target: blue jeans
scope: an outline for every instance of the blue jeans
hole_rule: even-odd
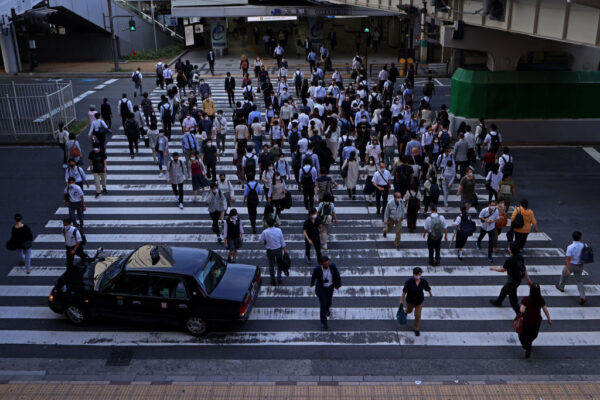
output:
[[[31,267],[31,248],[27,249],[17,249],[18,254],[20,259],[20,261],[25,263],[25,267],[29,270]]]
[[[253,137],[254,145],[254,149],[257,155],[258,154],[259,154],[261,150],[262,146],[262,135],[260,136],[255,136]]]
[[[160,151],[158,153],[157,151],[158,162],[159,170],[162,171],[164,156],[164,152]]]

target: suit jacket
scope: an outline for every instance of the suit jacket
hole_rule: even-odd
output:
[[[235,88],[235,78],[233,77],[229,77],[231,78],[225,78],[225,80],[224,87],[226,92],[233,91]]]
[[[322,267],[318,264],[313,270],[311,281],[311,285],[315,285],[315,291],[317,295],[322,291],[323,287],[323,274]],[[336,266],[334,263],[330,263],[329,268],[331,271],[333,288],[338,289],[341,287],[341,278]]]

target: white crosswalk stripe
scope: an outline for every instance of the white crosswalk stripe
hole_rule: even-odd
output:
[[[280,286],[270,286],[265,247],[259,242],[262,220],[263,198],[259,210],[257,234],[251,234],[247,208],[242,202],[242,189],[237,183],[236,166],[232,164],[233,151],[231,109],[222,90],[222,78],[209,78],[217,109],[223,109],[229,125],[226,150],[217,165],[217,172],[224,172],[234,185],[235,199],[233,204],[242,219],[246,233],[244,245],[238,252],[238,262],[260,266],[263,274],[262,287],[247,324],[236,331],[215,331],[202,338],[192,337],[182,332],[166,331],[159,325],[155,328],[132,326],[125,330],[111,329],[109,321],[101,321],[109,327],[100,329],[94,324],[82,329],[70,325],[47,307],[47,298],[56,279],[65,272],[64,238],[61,233],[62,218],[68,216],[68,208],[60,205],[35,239],[30,274],[23,266],[10,264],[6,283],[0,286],[0,319],[17,325],[0,332],[4,345],[89,346],[365,346],[381,346],[490,347],[519,345],[511,323],[515,313],[506,300],[503,308],[490,307],[488,300],[497,295],[507,276],[490,270],[490,265],[501,266],[507,256],[505,227],[498,240],[498,250],[491,265],[487,259],[488,236],[483,241],[481,250],[474,248],[478,233],[469,238],[461,261],[457,259],[457,250],[443,241],[440,267],[427,266],[429,254],[423,234],[424,218],[421,209],[414,232],[409,232],[405,218],[399,250],[393,246],[394,234],[382,235],[382,221],[373,204],[368,204],[361,191],[364,179],[359,180],[357,200],[349,200],[337,164],[331,167],[331,175],[340,185],[334,192],[339,223],[333,227],[326,252],[337,265],[342,279],[342,286],[334,295],[329,332],[319,332],[319,308],[310,279],[315,262],[306,263],[302,227],[307,212],[302,203],[302,195],[295,183],[289,183],[295,205],[281,214],[281,225],[292,259],[290,274]],[[87,206],[84,222],[88,254],[98,247],[106,247],[106,256],[125,256],[138,246],[147,243],[162,243],[213,250],[225,258],[228,250],[217,243],[204,201],[193,202],[189,179],[184,185],[184,210],[179,209],[165,176],[160,178],[149,148],[140,143],[139,153],[132,160],[122,128],[117,128],[107,145],[108,165],[108,193],[94,199],[95,185],[84,189]],[[524,255],[531,279],[540,283],[553,320],[562,330],[555,332],[541,331],[535,346],[600,346],[600,307],[581,307],[577,306],[578,290],[573,280],[562,293],[554,287],[564,267],[565,252],[554,244],[546,232],[530,233]],[[432,286],[433,299],[426,298],[422,316],[422,336],[416,337],[410,332],[412,324],[401,328],[394,319],[404,282],[419,265]],[[456,181],[448,197],[449,207],[446,211],[440,198],[439,211],[451,224],[461,210]],[[584,272],[585,293],[593,303],[600,297],[600,287]],[[169,144],[171,152],[181,150],[181,127],[177,121]],[[481,205],[487,200],[484,178],[476,174],[476,189]],[[164,90],[151,90],[150,97],[156,106]],[[524,283],[518,290],[519,300],[530,292]],[[468,323],[483,322],[478,329],[470,330]],[[262,96],[257,96],[258,110],[264,110]],[[289,146],[285,144],[284,151],[289,163]],[[374,328],[364,321],[378,321]],[[455,227],[449,226],[450,236]]]

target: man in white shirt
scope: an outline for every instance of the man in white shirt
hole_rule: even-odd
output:
[[[579,293],[580,297],[579,304],[583,306],[586,302],[585,291],[585,287],[582,280],[582,275],[584,266],[582,256],[585,245],[582,241],[582,232],[576,231],[572,233],[573,243],[567,247],[566,256],[566,263],[561,276],[559,283],[555,286],[560,292],[564,292],[564,288],[571,273],[574,275]]]
[[[376,207],[377,215],[381,212],[382,218],[385,213],[386,208],[388,200],[388,195],[391,182],[392,178],[391,173],[387,170],[384,162],[380,162],[378,171],[376,171],[372,179],[373,186],[375,187]],[[381,210],[381,206],[383,209]]]
[[[173,73],[169,67],[167,66],[169,65],[165,65],[165,67],[163,71],[163,77],[166,84],[167,85],[169,85],[173,83]]]
[[[66,255],[66,267],[68,271],[73,267],[74,257],[76,254],[83,260],[87,259],[87,255],[85,254],[82,242],[83,238],[80,230],[73,226],[69,218],[63,219],[63,224],[62,233],[64,237],[65,241]]]
[[[117,108],[122,119],[122,125],[124,126],[129,114],[134,114],[133,106],[131,102],[127,97],[127,93],[123,93],[122,95],[122,99],[118,101]]]
[[[136,97],[139,90],[139,94],[141,98],[143,92],[142,87],[143,76],[142,75],[141,68],[137,68],[137,70],[132,73],[132,82],[134,82],[134,97]]]
[[[464,137],[464,138],[468,145],[467,155],[468,157],[468,162],[473,163],[475,163],[476,159],[476,155],[475,151],[476,141],[475,135],[471,132],[471,127],[472,126],[468,125],[466,127],[466,131]]]
[[[266,247],[271,281],[270,280],[271,285],[276,286],[275,273],[275,265],[277,265],[277,283],[282,285],[282,278],[281,276],[283,260],[283,256],[282,251],[289,255],[281,229],[275,226],[275,220],[269,217],[267,220],[268,229],[263,230],[259,238],[259,242],[263,243]],[[285,274],[289,276],[289,271]]]
[[[217,148],[221,154],[225,154],[225,147],[227,128],[227,119],[223,115],[223,111],[218,109],[217,114],[213,124],[213,129],[216,134],[216,140]]]
[[[493,150],[496,154],[502,146],[503,140],[501,134],[497,132],[497,127],[495,124],[491,124],[489,133],[485,137],[483,143],[488,145],[487,146],[488,151]]]
[[[427,234],[427,241],[429,256],[429,266],[439,266],[441,258],[440,254],[441,250],[441,240],[445,235],[445,241],[448,242],[448,232],[445,218],[437,213],[437,206],[433,204],[430,207],[430,216],[425,221],[424,226],[423,239]],[[434,251],[435,253],[435,261],[434,258]]]
[[[482,209],[479,215],[481,222],[481,227],[480,234],[477,240],[477,248],[481,251],[481,243],[486,234],[488,235],[488,261],[493,264],[493,252],[495,232],[495,227],[496,223],[499,219],[499,212],[496,207],[496,201],[490,201],[487,208]]]
[[[505,146],[501,149],[503,154],[498,158],[499,169],[503,174],[503,176],[510,176],[512,177],[513,172],[512,168],[508,168],[505,172],[505,167],[507,163],[513,164],[513,158],[510,154],[509,146]]]
[[[75,223],[75,227],[83,227],[83,213],[86,209],[83,190],[75,183],[75,177],[69,177],[68,180],[67,185],[64,191],[64,203],[68,206],[69,212],[69,217],[71,221],[75,222],[76,220],[75,214],[76,214],[80,224]]]

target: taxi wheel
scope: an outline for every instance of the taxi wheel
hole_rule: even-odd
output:
[[[184,327],[186,331],[190,334],[194,336],[202,336],[206,334],[208,329],[208,325],[204,319],[198,316],[189,316],[184,322]]]
[[[65,316],[71,323],[75,325],[80,326],[84,325],[88,320],[89,316],[86,310],[82,307],[76,304],[69,304],[65,310]]]

